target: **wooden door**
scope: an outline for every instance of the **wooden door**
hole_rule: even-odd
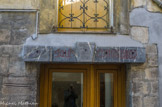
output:
[[[76,107],[125,107],[125,74],[124,65],[80,65],[76,64],[72,65],[68,64],[44,64],[41,66],[40,81],[40,107],[69,107],[68,105],[69,105]],[[69,93],[73,93],[74,94],[69,94]]]

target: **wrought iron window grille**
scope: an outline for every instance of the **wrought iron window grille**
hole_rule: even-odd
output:
[[[59,6],[58,11],[59,16],[64,17],[61,19],[59,19],[58,23],[58,27],[56,28],[69,29],[105,29],[105,31],[110,30],[108,31],[113,32],[114,27],[113,26],[113,16],[109,16],[114,14],[111,12],[113,11],[112,7],[108,7],[113,4],[111,2],[111,0],[93,0],[93,3],[95,4],[95,8],[94,6],[95,14],[94,12],[93,16],[88,14],[89,9],[92,9],[86,4],[91,1],[89,0],[78,0],[81,4],[79,10],[77,10],[82,12],[78,15],[75,15],[73,12],[73,5],[75,5],[75,0],[71,0],[67,2],[70,2],[71,8],[68,15],[66,13],[66,15],[62,12],[67,8],[63,5],[62,5],[64,0],[60,0],[59,2]],[[103,9],[104,15],[101,16],[99,12],[97,11],[98,5],[98,3],[102,1],[103,3],[104,1],[104,5],[102,11]],[[77,26],[77,27],[73,25],[74,21],[79,21],[80,25],[80,27]],[[94,26],[88,26],[87,22],[92,21],[93,19]],[[67,19],[70,24],[69,26],[65,26],[64,23],[64,21],[67,21]],[[102,27],[97,25],[100,21],[104,22]],[[82,19],[79,18],[82,16]]]

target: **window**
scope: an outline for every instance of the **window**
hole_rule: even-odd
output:
[[[58,5],[58,31],[75,31],[90,32],[97,31],[101,32],[105,32],[110,31],[113,26],[113,0],[59,0]]]
[[[64,64],[66,65],[58,64],[50,64],[52,65],[45,64],[47,65],[42,65],[41,71],[40,82],[40,107],[93,107],[125,107],[125,75],[124,66],[122,65],[74,65]]]
[[[47,34],[51,33],[62,32],[81,32],[98,33],[96,32],[103,33],[112,33],[129,34],[129,0],[89,0],[86,2],[87,0],[76,0],[70,1],[64,0],[64,2],[61,0],[41,0],[40,3],[40,10],[39,33]],[[59,15],[59,10],[63,12],[66,16]],[[105,12],[106,16],[102,19],[100,18]],[[73,10],[71,15],[71,4],[71,2],[73,6],[72,8]],[[72,21],[72,27],[78,27],[76,28],[70,28],[71,26],[71,22],[69,21]],[[65,17],[69,17],[65,20],[61,22],[62,19],[65,19]],[[85,12],[89,15],[91,16],[89,17],[87,16]],[[81,14],[82,12],[82,16],[78,16],[79,15]],[[96,25],[95,23],[101,23]],[[70,7],[70,8],[67,9],[66,7]],[[84,9],[85,11],[83,15],[83,13]],[[87,29],[87,25],[88,27],[90,29]],[[68,28],[64,29],[66,28],[64,27],[70,27]],[[97,4],[97,10],[96,7],[95,7]],[[98,21],[99,22],[94,22],[94,21]],[[86,23],[85,25],[85,21],[87,21]],[[78,18],[77,20],[76,15]],[[95,10],[96,8],[97,12]],[[69,11],[68,12],[68,13],[65,12]],[[86,20],[90,19],[89,20],[89,21]],[[96,27],[95,28],[95,29],[92,28]],[[65,24],[68,23],[67,25]],[[98,28],[101,27],[103,28]]]

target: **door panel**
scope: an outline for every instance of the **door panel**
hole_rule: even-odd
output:
[[[116,99],[115,99],[117,96],[117,74],[116,70],[97,70],[97,103],[98,107],[117,107]]]
[[[40,79],[40,107],[125,107],[125,75],[124,66],[122,65],[76,65],[64,64],[66,65],[58,64],[43,64],[41,68]]]

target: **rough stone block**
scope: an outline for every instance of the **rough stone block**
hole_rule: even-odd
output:
[[[10,42],[11,36],[11,31],[7,29],[0,29],[0,44],[8,44]]]
[[[145,96],[144,99],[144,107],[159,107],[159,102],[158,104],[159,101],[157,100],[159,100],[157,96]]]
[[[143,107],[142,104],[143,104],[142,99],[142,97],[140,96],[133,96],[132,99],[133,97],[133,102],[132,103],[133,107]]]
[[[9,12],[11,13],[5,12],[0,12],[1,16],[1,20],[2,20],[0,24],[1,25],[0,27],[0,31],[3,35],[2,34],[3,38],[1,36],[0,39],[0,44],[3,40],[5,44],[19,45],[24,43],[25,40],[29,37],[35,33],[36,21],[36,13],[32,12]],[[1,31],[2,30],[4,31]]]
[[[138,64],[134,63],[136,64],[131,64],[130,66],[131,70],[137,71],[135,70],[139,69],[143,69],[147,67],[147,63],[146,62],[144,63]]]
[[[151,87],[149,82],[143,82],[143,94],[145,95],[149,95],[150,91],[150,87]]]
[[[148,66],[153,67],[159,66],[158,65],[158,55],[156,54],[147,54]]]
[[[8,55],[4,55],[0,57],[0,75],[7,75],[9,68],[9,56]]]
[[[148,32],[148,28],[144,27],[132,27],[131,30],[131,35],[133,39],[138,41],[142,43],[148,43],[148,37],[149,39]],[[144,0],[139,0],[142,1]]]
[[[136,69],[132,70],[132,68],[130,72],[132,74],[130,75],[132,80],[142,80],[144,75],[144,70],[138,69]]]
[[[56,10],[58,9],[54,9],[50,8],[51,9],[42,9],[40,13],[40,25],[39,26],[40,30],[39,28],[40,31],[38,32],[43,33],[49,33],[53,32],[53,28],[55,23],[57,23],[56,18],[57,20],[56,14]],[[49,2],[53,1],[53,2],[57,0],[49,0]],[[49,4],[52,5],[53,7],[53,4]],[[57,25],[54,26],[57,27]],[[48,5],[47,7],[49,7]]]
[[[58,62],[77,62],[77,58],[76,51],[74,48],[66,47],[60,47],[56,48],[53,48],[53,60],[51,61]]]
[[[157,49],[158,51],[157,46],[156,44],[155,44],[148,44],[146,47],[146,54],[157,54]]]
[[[30,77],[35,78],[33,77],[38,77],[39,76],[40,68],[40,63],[36,62],[32,62],[34,63],[30,62],[30,63],[26,62],[25,65],[25,70],[26,70],[25,74]]]
[[[3,83],[6,84],[10,85],[15,84],[16,85],[25,86],[23,87],[28,86],[33,84],[38,81],[34,81],[36,80],[36,76],[35,78],[33,77],[34,78],[24,77],[4,77],[3,79]]]
[[[30,87],[21,87],[16,85],[14,86],[4,86],[3,84],[2,90],[2,94],[7,95],[33,95],[33,93],[30,89]]]
[[[157,80],[158,78],[158,68],[154,68],[150,67],[152,68],[146,68],[145,71],[145,79],[150,80]]]
[[[13,51],[13,46],[11,45],[4,45],[0,46],[0,51],[1,49],[0,54],[1,55],[11,55]]]
[[[132,85],[133,85],[132,88],[132,92],[133,94],[138,95],[143,94],[143,82],[133,82]]]
[[[159,88],[159,82],[157,81],[155,82],[151,82],[151,94],[156,95],[158,96]]]
[[[136,80],[132,82],[134,83],[133,84],[132,91],[133,95],[148,95],[150,92],[150,87],[151,87],[149,82],[143,82],[140,80]]]
[[[162,12],[162,8],[161,8],[154,2],[152,1],[154,0],[147,0],[147,10],[151,12]]]
[[[12,57],[10,58],[9,71],[9,75],[18,76],[24,76],[26,74],[25,69],[25,62],[22,60],[17,59],[17,57],[15,58],[16,57]]]
[[[77,56],[77,61],[80,62],[92,62],[94,57],[95,44],[93,43],[83,42],[81,43],[77,43],[76,46],[76,56],[77,54],[76,58]]]
[[[142,7],[146,5],[146,0],[132,0],[131,3],[132,8]]]
[[[47,62],[52,61],[50,60],[51,52],[52,52],[50,47],[40,46],[24,46],[24,53],[23,51],[24,56],[24,60],[27,61],[31,61],[32,63],[32,61]]]

